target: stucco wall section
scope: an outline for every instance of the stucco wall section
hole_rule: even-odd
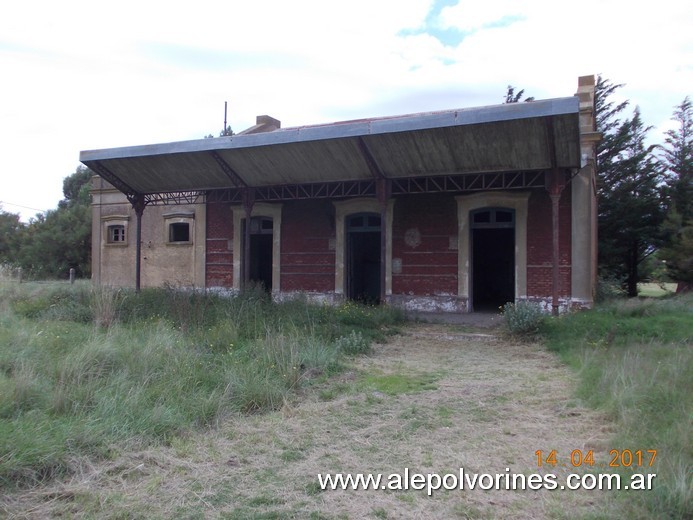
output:
[[[167,284],[186,287],[205,287],[205,250],[206,212],[203,204],[174,206],[147,206],[143,214],[142,224],[141,287],[157,287]],[[92,182],[93,190],[92,217],[93,279],[100,285],[116,287],[135,287],[136,237],[136,214],[124,195],[97,176]],[[170,244],[168,224],[174,222],[189,222],[191,241],[183,244]],[[126,226],[125,242],[121,243],[109,243],[107,227],[115,223]]]

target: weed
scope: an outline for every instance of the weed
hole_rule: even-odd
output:
[[[363,334],[358,331],[351,331],[348,335],[339,337],[335,342],[335,345],[338,350],[347,354],[355,355],[356,354],[367,354],[370,350],[370,342],[363,337]]]
[[[388,517],[387,511],[383,508],[377,508],[373,510],[373,515],[375,518],[382,519],[387,519]]]
[[[502,315],[505,325],[511,334],[520,335],[527,335],[536,333],[544,319],[545,315],[539,305],[535,303],[525,301],[521,301],[516,303],[508,303],[503,306]]]

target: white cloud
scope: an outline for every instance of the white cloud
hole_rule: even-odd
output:
[[[515,0],[494,0],[483,2],[472,0],[462,0],[456,5],[443,8],[440,17],[441,25],[445,28],[456,28],[463,32],[470,32],[479,30],[485,27],[503,22],[512,19],[522,18],[528,5],[526,2],[519,2]]]
[[[32,207],[54,208],[61,196],[62,178],[76,169],[79,150],[198,138],[222,130],[223,102],[229,101],[229,121],[236,132],[254,123],[256,115],[268,113],[287,126],[501,102],[508,83],[538,98],[572,95],[579,75],[601,73],[615,82],[628,84],[622,94],[641,106],[645,122],[664,128],[672,111],[693,86],[693,59],[689,29],[693,21],[688,3],[666,0],[644,6],[623,1],[584,0],[573,4],[535,0],[473,2],[466,0],[442,9],[436,21],[427,17],[434,4],[432,0],[268,1],[212,0],[194,3],[125,0],[118,2],[28,0],[13,4],[11,16],[0,17],[0,66],[4,80],[0,85],[0,137],[5,146],[0,162],[1,200]],[[465,36],[457,46],[443,40],[445,30]]]

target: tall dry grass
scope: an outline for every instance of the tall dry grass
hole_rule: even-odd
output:
[[[613,448],[636,450],[656,449],[659,455],[654,468],[622,468],[626,474],[633,471],[652,471],[657,473],[655,489],[647,493],[633,491],[625,494],[621,506],[627,518],[691,518],[693,514],[693,362],[693,295],[653,300],[616,300],[590,311],[564,317],[548,322],[544,328],[549,346],[579,371],[581,378],[579,394],[586,402],[609,413],[617,422],[619,429],[613,440]]]
[[[166,442],[193,429],[213,427],[233,414],[254,413],[277,408],[296,397],[298,388],[338,369],[343,352],[336,344],[355,330],[368,339],[382,336],[384,328],[395,323],[402,316],[389,310],[349,306],[348,311],[296,302],[275,305],[264,293],[254,292],[229,298],[171,288],[134,292],[92,288],[87,285],[25,285],[2,290],[0,310],[0,487],[35,483],[72,470],[73,461],[81,457],[108,457],[114,446],[139,446]]]

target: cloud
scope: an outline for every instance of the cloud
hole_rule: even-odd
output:
[[[471,33],[488,28],[507,27],[517,21],[524,19],[524,9],[526,9],[527,3],[514,0],[495,0],[487,2],[481,2],[470,0],[461,0],[453,5],[446,6],[441,10],[440,19],[442,26],[448,29],[453,28],[461,32]]]
[[[472,2],[468,0],[355,0],[348,2],[211,0],[195,3],[131,0],[109,3],[78,0],[27,0],[13,4],[11,16],[0,17],[0,62],[4,81],[0,98],[0,139],[6,144],[0,166],[3,200],[31,207],[54,207],[61,195],[62,178],[75,170],[80,150],[200,138],[222,130],[224,101],[229,101],[229,121],[236,132],[253,124],[257,114],[270,114],[286,126],[500,103],[508,83],[538,98],[572,95],[579,75],[601,73],[618,83],[627,83],[622,95],[640,105],[647,124],[662,125],[693,84],[693,57],[689,29],[693,22],[689,4],[672,0],[660,0],[655,8],[621,1],[584,0],[572,5],[538,0]]]

